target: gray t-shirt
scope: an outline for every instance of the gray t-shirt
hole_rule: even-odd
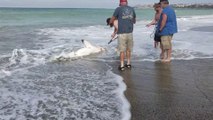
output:
[[[134,20],[136,17],[136,16],[135,12],[133,8],[129,6],[119,6],[121,7],[117,7],[113,15],[115,17],[118,19],[118,33],[116,34],[131,33],[133,32],[133,28]]]

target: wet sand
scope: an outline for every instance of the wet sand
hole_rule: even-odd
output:
[[[172,63],[167,64],[159,62],[132,62],[133,68],[130,70],[126,70],[122,72],[118,71],[116,66],[120,63],[111,63],[114,72],[117,74],[122,76],[127,87],[125,94],[131,105],[131,112],[132,116],[131,120],[213,120],[213,59],[199,59],[195,60],[181,61],[183,60],[175,61],[170,62]]]

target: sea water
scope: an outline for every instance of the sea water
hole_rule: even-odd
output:
[[[113,13],[114,9],[43,9],[21,8],[1,8],[0,11],[0,94],[0,119],[5,120],[12,120],[10,119],[23,120],[27,119],[34,120],[121,120],[129,120],[131,116],[130,111],[130,105],[124,95],[126,87],[121,77],[113,73],[111,68],[107,63],[111,62],[118,63],[119,57],[116,50],[117,40],[108,45],[113,29],[106,25],[106,18],[111,17]],[[213,51],[211,50],[213,43],[213,38],[211,30],[204,31],[198,28],[202,27],[213,28],[213,9],[176,9],[179,33],[174,35],[173,40],[173,46],[172,59],[177,60],[191,60],[197,58],[201,59],[208,58],[213,58]],[[134,45],[132,57],[132,61],[148,61],[153,62],[159,60],[159,56],[160,50],[153,47],[153,36],[154,26],[148,28],[144,26],[149,23],[154,15],[153,9],[136,9],[137,18],[137,22],[134,27]],[[75,59],[70,59],[67,61],[54,61],[52,58],[61,54],[67,54],[80,49],[84,46],[81,42],[82,39],[88,40],[91,44],[103,47],[107,50],[99,54],[85,56]]]

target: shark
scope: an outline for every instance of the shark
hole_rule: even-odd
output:
[[[86,40],[82,39],[81,41],[84,46],[81,48],[75,51],[73,51],[69,53],[63,54],[65,53],[58,55],[60,56],[56,56],[55,59],[56,60],[61,61],[65,61],[69,59],[75,59],[91,55],[103,52],[104,51],[106,51],[106,49],[100,46],[93,45],[93,44]]]

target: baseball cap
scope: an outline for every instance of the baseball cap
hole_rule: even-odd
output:
[[[155,8],[161,7],[160,1],[159,3],[156,3],[152,6]]]
[[[125,2],[127,2],[127,0],[120,0],[120,3]]]
[[[160,0],[160,2],[164,2],[164,1],[168,2],[168,0]]]

